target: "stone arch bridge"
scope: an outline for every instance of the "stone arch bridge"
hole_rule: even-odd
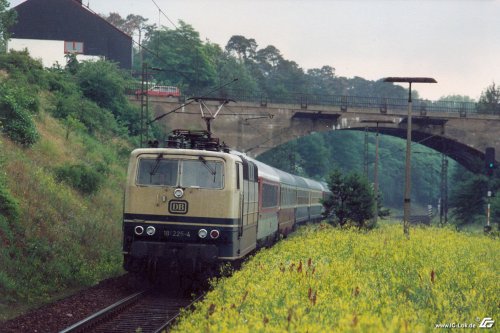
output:
[[[352,105],[348,103],[337,105],[319,105],[299,103],[237,102],[230,101],[223,105],[221,101],[207,99],[207,100],[186,101],[181,98],[149,97],[148,112],[151,118],[169,113],[159,121],[167,132],[178,128],[195,130],[206,129],[206,124],[202,117],[202,109],[205,116],[216,115],[211,124],[211,132],[231,147],[254,157],[268,150],[294,139],[316,132],[340,130],[363,130],[374,131],[406,139],[408,105],[403,103],[388,103],[364,105]],[[492,114],[480,114],[471,109],[461,107],[455,108],[432,109],[414,103],[412,115],[412,141],[420,143],[445,154],[473,172],[483,172],[485,147],[494,147],[500,154],[500,113]],[[141,98],[131,97],[132,101],[141,105]]]

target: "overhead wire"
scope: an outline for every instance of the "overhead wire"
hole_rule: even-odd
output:
[[[160,13],[167,18],[168,22],[169,21],[177,30],[178,28],[175,24],[163,11],[155,1],[156,0],[152,0],[152,1],[159,11],[159,13]]]

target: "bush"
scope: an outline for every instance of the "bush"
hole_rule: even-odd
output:
[[[66,119],[70,116],[83,124],[90,133],[102,132],[100,133],[115,133],[120,132],[119,127],[111,112],[101,108],[93,102],[82,97],[80,94],[76,93],[69,95],[62,93],[56,93],[54,96],[54,108],[51,110],[54,116],[60,119]]]
[[[84,96],[90,99],[101,107],[112,111],[116,115],[120,114],[127,103],[124,95],[126,83],[124,76],[120,71],[116,64],[103,60],[95,62],[82,62],[78,71],[77,76],[78,81]]]
[[[45,77],[45,73],[41,62],[30,57],[28,51],[15,51],[11,50],[10,52],[0,54],[0,69],[4,69],[8,71],[12,77],[22,80],[27,83],[39,86],[43,86],[46,82]]]
[[[39,139],[39,135],[36,129],[36,127],[30,115],[20,110],[15,115],[16,118],[9,121],[3,126],[3,129],[9,137],[12,140],[26,147],[29,147],[36,143]]]
[[[326,216],[334,216],[334,222],[342,226],[346,225],[350,221],[359,228],[366,228],[370,229],[376,226],[374,223],[370,222],[374,215],[377,199],[366,178],[356,173],[351,173],[347,175],[343,175],[337,168],[330,176],[328,183],[329,188],[332,193],[324,202]]]
[[[17,200],[11,195],[10,191],[6,187],[0,179],[0,215],[2,215],[8,219],[13,220],[18,220],[20,213],[19,206]]]
[[[58,167],[55,171],[56,177],[59,181],[63,181],[79,191],[84,194],[93,194],[97,192],[101,186],[104,180],[103,175],[99,173],[92,168],[88,166],[80,164],[73,165],[65,165]]]
[[[47,85],[49,91],[55,92],[59,92],[65,95],[70,95],[75,93],[79,91],[79,87],[72,76],[67,72],[60,68],[54,66],[46,71]]]
[[[31,115],[29,111],[38,112],[39,102],[37,97],[30,95],[22,88],[13,86],[11,83],[2,83],[0,86],[0,129],[9,136],[10,139],[24,146],[28,147],[39,141],[39,135]]]

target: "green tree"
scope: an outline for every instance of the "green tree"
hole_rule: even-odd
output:
[[[200,92],[208,87],[213,86],[216,82],[216,69],[208,57],[210,50],[206,48],[200,39],[199,33],[190,25],[180,20],[177,29],[169,29],[165,27],[161,29],[157,29],[147,34],[147,40],[143,43],[147,49],[155,53],[144,53],[144,59],[150,66],[161,68],[161,71],[154,72],[157,81],[167,84],[177,85],[184,90],[188,90],[194,92]]]
[[[141,46],[142,40],[145,33],[149,32],[154,29],[156,25],[147,24],[148,19],[140,15],[130,14],[124,18],[119,14],[115,12],[112,12],[107,15],[101,14],[99,15],[110,23],[128,35],[133,36],[137,33],[137,48],[134,43],[133,54],[133,64],[135,69],[140,69],[142,65],[143,59],[143,50]]]
[[[17,17],[17,13],[12,9],[8,10],[10,3],[6,0],[0,0],[0,50],[5,51],[6,43],[9,38],[9,33],[8,31],[9,27],[13,25],[16,21]]]
[[[229,40],[225,47],[226,51],[231,54],[234,53],[238,56],[239,60],[245,62],[249,59],[254,58],[256,54],[257,44],[254,38],[247,39],[246,37],[239,35],[233,35]]]
[[[136,135],[139,131],[139,113],[136,107],[129,103],[126,98],[124,93],[130,78],[125,72],[120,70],[116,64],[103,60],[98,61],[85,61],[80,63],[78,71],[76,75],[81,90],[84,96],[94,102],[101,108],[105,109],[112,113],[117,123],[126,127],[131,135]],[[120,128],[115,126],[112,130],[116,131]],[[83,123],[87,125],[86,120],[80,119]]]
[[[491,199],[491,224],[496,223],[498,228],[500,228],[500,193],[498,193],[497,192],[496,196]],[[498,192],[498,188],[497,191]]]
[[[484,90],[481,95],[478,104],[477,109],[478,107],[478,112],[483,113],[493,113],[500,114],[500,87],[496,86],[494,82]]]
[[[309,69],[307,72],[307,81],[308,93],[315,94],[323,95],[334,94],[336,89],[335,72],[335,68],[328,66],[324,66],[320,68]]]
[[[80,132],[84,130],[86,126],[82,123],[71,114],[69,114],[63,121],[63,123],[66,129],[66,134],[65,136],[66,140],[69,140],[70,133],[73,132]]]
[[[327,216],[332,216],[335,222],[342,226],[350,222],[359,228],[370,228],[375,226],[369,221],[373,218],[376,199],[372,189],[366,179],[357,173],[351,173],[344,176],[338,168],[331,173],[329,178],[328,185],[332,195],[324,201],[325,212]]]
[[[473,175],[469,178],[456,184],[451,192],[449,201],[450,205],[453,209],[452,214],[456,218],[459,225],[471,224],[475,222],[475,217],[479,215],[484,215],[485,212],[486,196],[488,188],[488,178],[482,175]]]
[[[443,96],[439,98],[439,101],[460,102],[474,102],[476,101],[472,98],[468,96],[464,95],[452,94],[454,95],[449,95]]]
[[[211,65],[216,71],[216,76],[215,85],[220,87],[236,78],[239,80],[230,85],[219,90],[220,97],[231,96],[230,92],[242,93],[246,93],[254,91],[258,89],[258,85],[245,64],[239,61],[228,53],[223,51],[218,44],[206,42],[205,45],[206,54]]]
[[[126,103],[126,99],[124,94],[126,85],[126,81],[116,64],[103,60],[98,61],[83,61],[80,65],[77,75],[78,82],[84,96],[95,102],[96,104],[113,112],[120,112]]]
[[[293,101],[290,100],[288,95],[293,92],[306,92],[307,80],[304,71],[296,62],[285,59],[279,50],[274,45],[269,45],[264,48],[257,51],[255,57],[255,61],[248,65],[251,69],[252,73],[259,83],[260,88],[271,98],[276,102],[289,102],[300,103],[300,99]],[[282,99],[284,97],[287,99]]]
[[[300,144],[296,145],[295,150],[300,157],[295,159],[300,162],[301,167],[308,176],[317,179],[325,179],[329,171],[328,169],[329,163],[327,146],[324,140],[324,136],[318,133],[314,133],[301,139]]]
[[[118,13],[114,12],[110,12],[108,15],[100,14],[104,19],[125,33],[131,36],[137,31],[140,35],[147,25],[146,22],[149,20],[140,15],[130,14],[124,18]],[[139,44],[141,40],[139,36]]]
[[[279,169],[295,175],[306,176],[306,174],[303,169],[302,165],[307,164],[302,159],[301,155],[297,150],[298,144],[298,140],[293,140],[277,147],[264,153],[258,157],[259,160],[265,163],[273,166]]]
[[[123,27],[125,23],[125,19],[118,13],[114,12],[111,12],[107,15],[101,14],[100,16],[113,25],[117,28],[123,31]]]

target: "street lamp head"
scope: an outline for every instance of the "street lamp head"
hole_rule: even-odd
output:
[[[417,83],[437,83],[437,82],[434,78],[426,77],[388,77],[382,80],[385,82],[398,82]]]

